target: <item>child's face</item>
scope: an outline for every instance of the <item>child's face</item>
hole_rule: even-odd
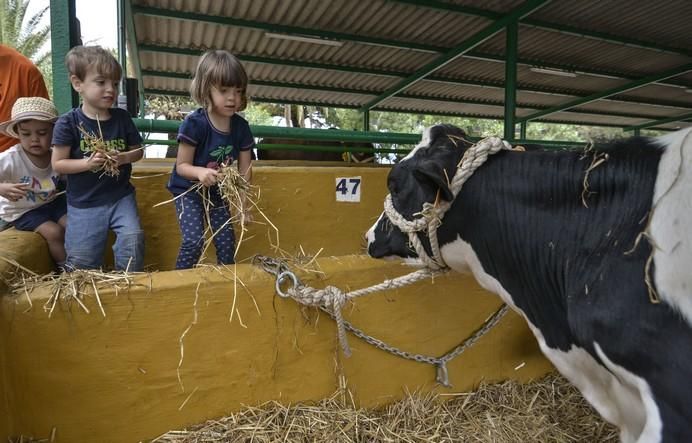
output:
[[[90,68],[87,72],[83,81],[75,76],[71,76],[71,81],[74,88],[82,97],[84,107],[91,111],[98,112],[106,111],[111,108],[118,94],[119,81],[109,78],[99,73],[96,69]]]
[[[211,91],[212,111],[221,116],[230,117],[237,112],[241,105],[242,99],[242,89],[236,87],[222,86],[212,86]]]
[[[50,156],[50,150],[53,126],[51,122],[35,120],[26,120],[17,124],[16,131],[19,137],[20,143],[24,151],[31,156],[40,157]]]

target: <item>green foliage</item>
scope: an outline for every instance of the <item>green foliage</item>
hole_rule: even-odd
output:
[[[154,119],[163,116],[168,120],[183,120],[185,114],[197,108],[197,106],[190,97],[178,96],[150,95],[145,95],[145,114],[153,114]]]
[[[0,0],[0,43],[16,48],[20,52],[32,60],[35,64],[40,65],[50,58],[50,52],[41,54],[40,50],[49,41],[50,25],[41,25],[44,16],[48,10],[48,6],[42,9],[25,21],[26,13],[30,0]]]
[[[424,115],[392,112],[371,111],[370,116],[370,131],[405,133],[421,133],[425,128],[438,124],[450,124],[463,128],[471,137],[504,136],[504,126],[502,121],[482,118],[469,118],[450,116]],[[317,116],[326,126],[347,130],[363,131],[363,114],[354,109],[308,106],[303,106],[301,110],[297,105],[289,105],[251,102],[244,113],[247,120],[253,125],[273,125],[273,117],[286,117],[286,107],[292,107],[291,115]],[[540,123],[531,122],[527,126],[526,138],[531,140],[590,141],[600,142],[628,136],[619,128]],[[174,97],[152,96],[147,99],[147,109],[157,116],[164,115],[169,119],[182,119],[181,109],[194,109],[194,104],[188,97]],[[407,146],[391,145],[383,145],[393,149],[404,148]]]
[[[244,111],[244,115],[247,121],[252,125],[264,125],[271,126],[273,122],[271,113],[264,104],[250,103]]]
[[[617,138],[622,138],[628,136],[619,128],[600,127],[590,126],[580,126],[561,124],[537,123],[529,123],[527,127],[527,138],[534,140],[549,140],[572,141],[593,141],[598,142],[610,140]]]

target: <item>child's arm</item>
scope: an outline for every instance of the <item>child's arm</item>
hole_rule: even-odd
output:
[[[129,146],[129,150],[125,152],[119,152],[117,156],[117,161],[119,166],[122,165],[136,162],[143,158],[144,152],[140,145],[135,145],[133,146]]]
[[[53,170],[60,174],[75,174],[92,170],[97,170],[105,163],[106,159],[105,155],[101,153],[93,153],[90,157],[86,157],[81,159],[70,159],[70,146],[60,146],[54,145],[52,151],[51,161]]]
[[[178,149],[176,163],[176,172],[181,176],[189,180],[198,181],[208,187],[217,183],[218,172],[214,169],[193,165],[194,157],[195,147],[186,143],[180,142]]]
[[[0,195],[10,201],[15,202],[22,198],[26,196],[27,190],[29,189],[29,185],[25,183],[0,183]]]
[[[239,151],[238,164],[238,169],[240,173],[249,185],[252,181],[252,157],[251,150]],[[251,211],[251,207],[248,201],[248,196],[243,194],[241,204],[244,215],[242,219],[244,223],[249,223],[253,221],[253,217]]]
[[[248,184],[251,184],[252,176],[252,166],[251,168],[252,157],[251,150],[247,150],[245,151],[240,151],[238,161],[238,168],[239,172],[245,179]]]

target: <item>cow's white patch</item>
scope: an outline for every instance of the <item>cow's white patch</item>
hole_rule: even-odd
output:
[[[628,386],[638,394],[638,398],[634,399],[637,402],[638,410],[634,412],[644,412],[644,420],[640,422],[641,428],[638,434],[634,434],[640,443],[659,442],[662,440],[662,421],[660,415],[659,409],[656,404],[649,385],[644,379],[634,374],[623,367],[612,362],[602,350],[598,343],[594,343],[595,350],[601,360],[621,383]],[[639,409],[639,404],[641,404],[641,411]]]
[[[417,151],[421,148],[426,147],[430,145],[430,131],[432,127],[427,127],[424,131],[420,142],[399,162],[405,161],[413,157]]]
[[[654,244],[655,282],[658,293],[662,300],[681,312],[688,324],[692,325],[692,252],[692,198],[690,194],[692,187],[692,127],[658,138],[658,142],[666,148],[661,158],[654,190],[653,213],[651,221],[651,233]]]
[[[377,220],[371,227],[367,232],[366,235],[367,244],[368,246],[374,243],[375,241],[375,231],[378,225],[382,219],[385,215],[385,214],[386,213],[382,212]]]
[[[646,420],[648,412],[658,418],[657,410],[646,383],[623,368],[619,370],[628,377],[617,378],[582,348],[574,346],[567,352],[548,347],[541,331],[529,321],[524,312],[516,306],[511,295],[504,288],[497,279],[486,273],[469,243],[459,238],[441,247],[442,257],[453,270],[464,272],[470,270],[480,285],[485,289],[498,295],[525,319],[537,340],[542,351],[561,373],[577,387],[588,402],[607,420],[620,428],[622,443],[658,441],[641,439],[643,429],[652,438],[655,434],[655,419]]]

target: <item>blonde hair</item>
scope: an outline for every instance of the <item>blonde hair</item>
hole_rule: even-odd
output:
[[[68,72],[83,81],[89,68],[95,69],[102,76],[116,81],[120,81],[122,74],[122,68],[112,53],[98,46],[75,46],[67,54],[65,58],[65,62]]]
[[[197,65],[195,73],[190,86],[190,93],[193,100],[203,107],[208,107],[211,102],[211,87],[235,87],[241,89],[241,104],[238,110],[241,111],[245,109],[247,105],[247,98],[246,91],[248,82],[248,78],[245,70],[239,60],[229,52],[224,50],[210,50],[203,54]]]

